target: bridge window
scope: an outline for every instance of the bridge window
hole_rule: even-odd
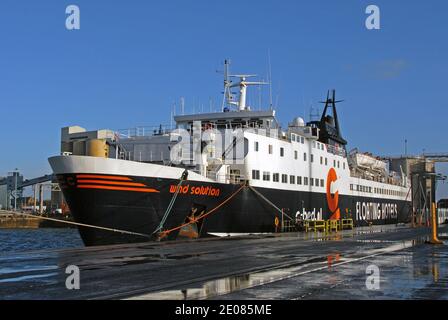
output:
[[[297,176],[297,183],[298,185],[302,185],[302,177],[301,176]]]
[[[280,149],[280,156],[283,157],[284,157],[284,149],[282,146]]]
[[[274,173],[273,176],[273,182],[279,182],[279,173]]]
[[[287,183],[288,181],[288,176],[286,174],[282,174],[282,183]]]
[[[268,147],[268,152],[269,154],[273,154],[273,147],[274,146],[270,145]]]
[[[308,185],[308,177],[304,177],[304,185]]]
[[[259,145],[258,141],[255,141],[254,145],[254,149],[257,153],[259,150]]]

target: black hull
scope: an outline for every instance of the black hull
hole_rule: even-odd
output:
[[[133,190],[113,190],[102,188],[83,189],[79,187],[75,175],[57,175],[65,198],[76,221],[85,224],[128,231],[150,235],[156,230],[174,194],[174,188],[178,185],[179,180],[139,177],[131,177],[132,181],[140,183],[157,190],[157,192],[137,192]],[[275,218],[281,219],[281,214],[248,187],[243,187],[232,199],[210,215],[205,218],[201,226],[201,236],[206,236],[210,233],[269,233],[276,232]],[[225,184],[191,181],[185,181],[164,226],[165,231],[183,224],[193,207],[202,208],[207,212],[219,205],[240,189],[240,185]],[[356,225],[377,224],[391,224],[410,221],[410,202],[386,199],[355,197],[340,195],[339,200],[340,217],[353,217]],[[286,214],[295,218],[298,211],[302,213],[306,211],[309,219],[315,218],[317,213],[321,212],[321,218],[328,219],[332,216],[328,207],[326,194],[262,188],[256,189],[278,207],[283,208]],[[147,241],[148,238],[80,226],[79,231],[86,246],[140,242]],[[177,231],[170,234],[168,238],[173,239],[177,236]],[[373,210],[374,205],[380,210]]]

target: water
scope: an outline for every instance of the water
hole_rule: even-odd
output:
[[[39,229],[0,229],[0,254],[10,252],[15,252],[50,249],[75,248],[84,246],[77,229],[67,228],[43,228]]]

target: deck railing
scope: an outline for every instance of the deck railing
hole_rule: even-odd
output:
[[[159,135],[169,134],[173,129],[173,127],[168,125],[161,125],[157,126],[147,126],[137,127],[125,129],[120,129],[115,131],[116,137],[121,138],[147,137]]]

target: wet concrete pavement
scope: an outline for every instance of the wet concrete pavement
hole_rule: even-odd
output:
[[[64,250],[42,251],[16,254],[12,253],[0,255],[0,299],[6,299],[327,299],[448,299],[448,245],[435,246],[424,243],[430,232],[428,228],[411,229],[405,226],[378,226],[361,228],[330,235],[300,233],[277,235],[175,242],[149,243]],[[65,271],[68,264],[80,267],[80,290],[68,290],[65,285],[67,275]],[[366,289],[366,267],[376,265],[379,272],[379,288]],[[444,226],[439,230],[442,235],[448,231],[448,227]]]
[[[378,299],[416,299],[433,300],[437,299],[448,300],[448,251],[446,247],[423,245],[416,245],[405,249],[370,258],[331,267],[273,283],[262,287],[257,287],[223,296],[223,299],[286,299],[295,300],[318,299],[332,300],[357,299],[367,300]],[[378,266],[379,274],[379,288],[368,290],[366,286],[367,272],[367,267],[372,265]]]

